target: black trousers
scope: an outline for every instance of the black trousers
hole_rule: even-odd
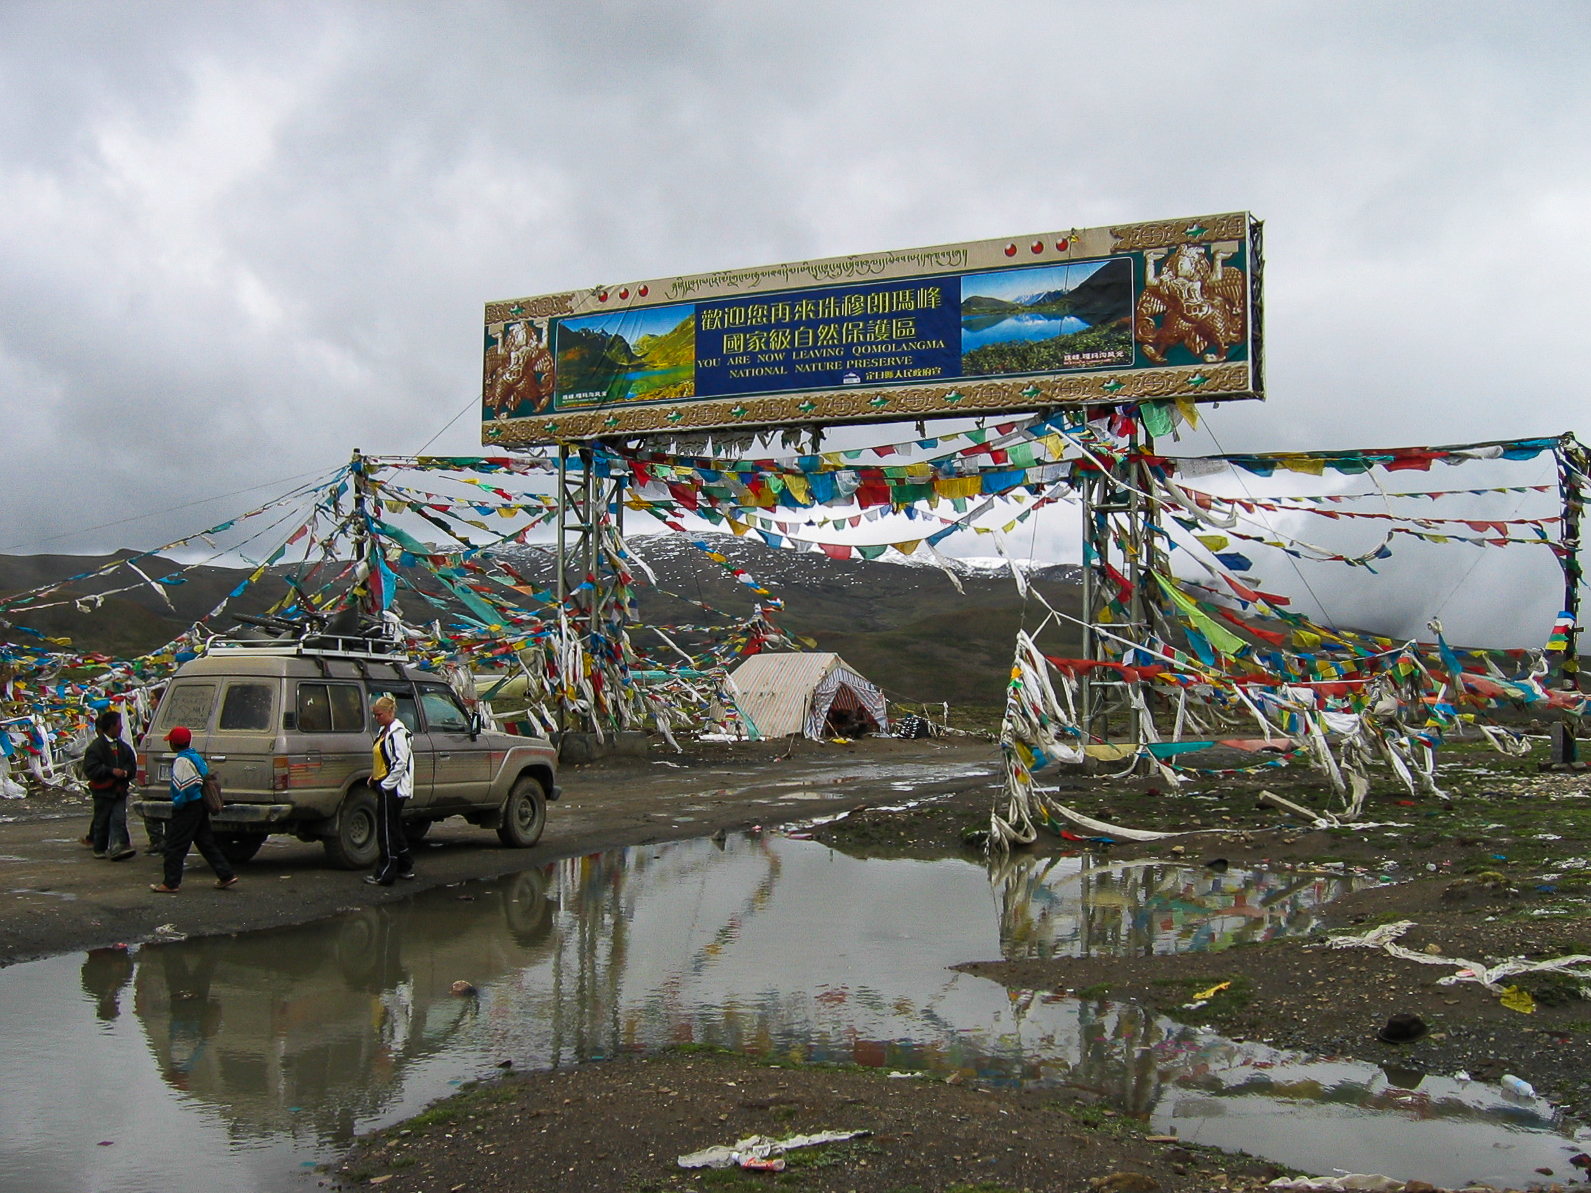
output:
[[[393,792],[378,786],[375,790],[377,805],[377,834],[381,858],[374,876],[383,884],[391,884],[398,875],[412,872],[413,864],[402,824],[403,800]]]
[[[101,854],[112,853],[129,845],[129,839],[126,816],[128,791],[113,789],[105,792],[92,792],[94,811],[90,834],[94,852]]]
[[[167,887],[179,887],[182,880],[185,859],[191,845],[195,846],[220,880],[224,881],[234,876],[232,867],[220,850],[213,836],[208,813],[202,799],[195,799],[175,807],[165,834],[164,883]]]

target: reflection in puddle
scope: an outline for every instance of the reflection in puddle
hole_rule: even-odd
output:
[[[947,967],[960,961],[1094,949],[1142,952],[1219,943],[1257,922],[1258,936],[1297,928],[1343,879],[1253,872],[1215,877],[1194,867],[1089,868],[1080,860],[1013,868],[993,875],[964,860],[856,859],[804,840],[732,837],[727,842],[689,841],[585,857],[470,887],[473,903],[451,888],[295,929],[145,946],[132,957],[81,954],[0,970],[0,998],[15,1029],[0,1036],[0,1079],[11,1089],[71,1090],[70,1097],[0,1099],[0,1162],[20,1187],[41,1190],[116,1187],[120,1193],[200,1187],[303,1189],[302,1168],[362,1130],[406,1116],[507,1058],[519,1069],[582,1062],[691,1041],[773,1056],[976,1076],[1001,1084],[1081,1086],[1190,1139],[1246,1149],[1317,1171],[1352,1167],[1457,1184],[1473,1176],[1523,1184],[1537,1165],[1561,1166],[1567,1153],[1545,1103],[1506,1104],[1496,1090],[1428,1077],[1417,1091],[1395,1090],[1382,1070],[1235,1043],[1128,1006],[1012,991]],[[465,998],[450,991],[462,979],[479,991]]]
[[[1318,908],[1330,901],[1376,882],[1352,876],[1260,868],[1215,870],[1196,864],[1143,863],[1101,864],[1089,856],[1055,857],[1013,855],[999,863],[993,877],[1002,905],[1002,950],[1007,959],[1100,956],[1145,956],[1209,950],[1308,933],[1319,923]]]

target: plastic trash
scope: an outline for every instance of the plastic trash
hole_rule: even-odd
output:
[[[1515,985],[1511,985],[1504,988],[1500,998],[1501,1005],[1506,1008],[1522,1014],[1535,1014],[1536,1007],[1535,1000],[1529,991]]]
[[[1537,1095],[1532,1085],[1520,1077],[1510,1074],[1505,1074],[1500,1081],[1500,1085],[1505,1093],[1522,1098],[1533,1098]]]
[[[719,1145],[678,1157],[677,1162],[680,1168],[725,1168],[736,1166],[746,1170],[780,1172],[786,1167],[783,1155],[785,1151],[833,1142],[841,1142],[871,1134],[864,1131],[827,1131],[804,1135],[794,1135],[781,1140],[759,1135],[747,1137],[737,1141],[732,1147]]]

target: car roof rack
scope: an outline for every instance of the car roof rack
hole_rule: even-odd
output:
[[[345,636],[313,634],[300,639],[212,639],[206,652],[207,656],[236,655],[294,657],[319,657],[377,661],[385,663],[403,663],[408,661],[408,655],[402,644],[383,640],[374,640],[353,635]]]

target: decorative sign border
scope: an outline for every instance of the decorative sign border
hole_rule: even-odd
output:
[[[1246,212],[841,258],[649,281],[487,304],[482,443],[505,447],[729,428],[876,422],[1027,410],[1051,406],[1186,398],[1198,402],[1262,398],[1262,225]],[[996,355],[975,355],[968,345],[987,341]],[[1058,289],[1019,293],[1058,280]],[[982,371],[955,375],[970,363]]]

